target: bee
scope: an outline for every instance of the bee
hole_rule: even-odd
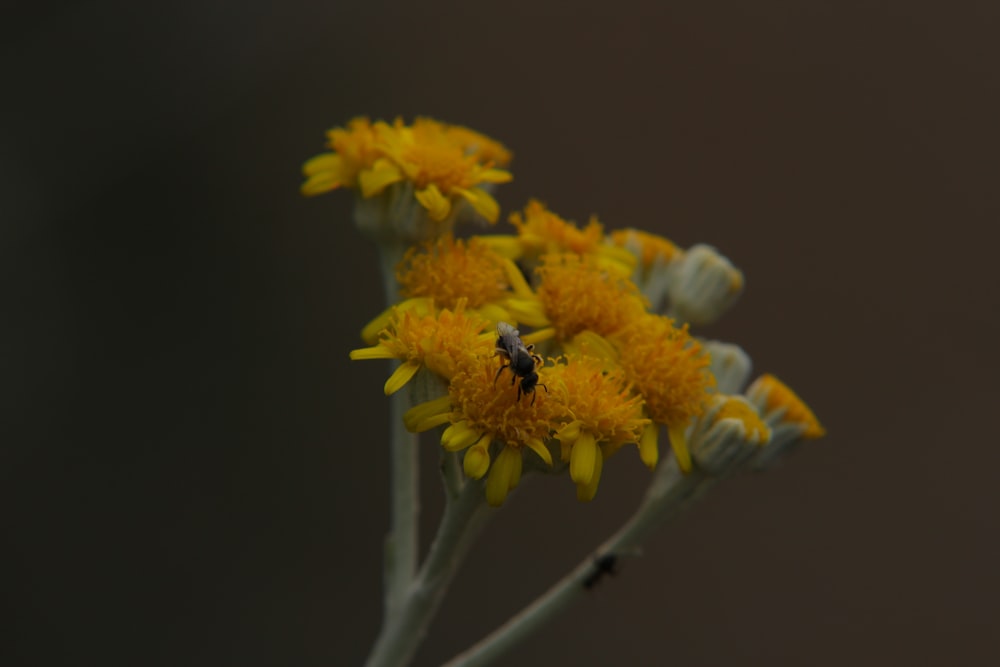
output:
[[[539,378],[535,368],[543,362],[540,356],[533,353],[534,344],[525,346],[519,335],[519,331],[506,322],[498,322],[497,327],[496,356],[502,356],[508,363],[501,365],[494,379],[494,385],[504,369],[510,368],[512,375],[512,386],[521,377],[517,392],[517,400],[524,394],[533,394],[537,385],[548,391],[544,384],[538,382]],[[536,396],[532,396],[531,406],[534,404]]]

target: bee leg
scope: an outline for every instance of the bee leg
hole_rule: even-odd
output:
[[[535,363],[536,367],[541,365],[544,363],[542,359],[539,355],[535,354],[531,355]]]
[[[532,397],[531,406],[533,406],[537,397],[537,392],[532,392]]]
[[[537,386],[540,386],[545,389],[546,393],[549,393],[547,389],[546,385],[542,384],[543,383],[538,383]]]
[[[517,399],[518,403],[521,397],[522,391],[520,384],[518,384],[517,389]]]
[[[504,369],[510,367],[506,365],[501,365],[496,374],[494,380],[494,388],[496,385],[496,383],[499,377]]]

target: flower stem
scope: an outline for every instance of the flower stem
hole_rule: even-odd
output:
[[[391,473],[390,486],[391,504],[390,525],[384,546],[385,623],[389,623],[402,609],[407,591],[416,573],[418,558],[419,480],[418,439],[416,434],[409,433],[404,426],[403,416],[410,406],[409,391],[398,391],[390,397],[390,461]],[[384,288],[387,304],[391,305],[398,301],[399,291],[394,269],[404,253],[402,246],[379,245]]]
[[[585,595],[605,572],[611,572],[620,557],[635,554],[640,546],[657,527],[675,516],[703,494],[717,480],[696,470],[686,475],[679,470],[673,457],[662,462],[641,504],[633,515],[620,529],[597,548],[593,554],[565,576],[545,593],[489,635],[447,663],[444,667],[469,667],[487,665],[538,630],[548,621]]]
[[[366,665],[370,667],[400,667],[409,663],[423,639],[432,620],[444,597],[445,592],[465,553],[489,515],[482,481],[466,481],[456,496],[449,495],[443,518],[426,560],[404,595],[403,604],[394,617],[387,618]]]

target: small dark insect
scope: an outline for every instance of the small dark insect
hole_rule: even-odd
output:
[[[519,331],[506,322],[498,322],[497,327],[496,356],[501,356],[509,362],[500,366],[494,379],[494,385],[504,369],[509,368],[512,373],[512,385],[516,383],[518,378],[522,378],[517,391],[517,400],[524,394],[533,394],[537,385],[548,391],[544,384],[538,382],[539,377],[534,368],[543,363],[541,357],[533,352],[534,345],[525,345],[519,335]],[[534,404],[536,396],[533,396],[531,404]]]
[[[617,555],[613,553],[607,553],[595,558],[594,559],[594,569],[582,582],[584,589],[590,590],[602,579],[605,574],[614,575],[617,571],[616,569]]]

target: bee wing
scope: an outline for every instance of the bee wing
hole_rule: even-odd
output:
[[[518,330],[508,323],[502,321],[497,323],[498,349],[503,348],[511,363],[515,366],[523,347],[520,339]]]
[[[519,337],[519,331],[508,323],[501,321],[497,323],[497,330],[498,338],[506,340],[512,339],[517,340]]]

